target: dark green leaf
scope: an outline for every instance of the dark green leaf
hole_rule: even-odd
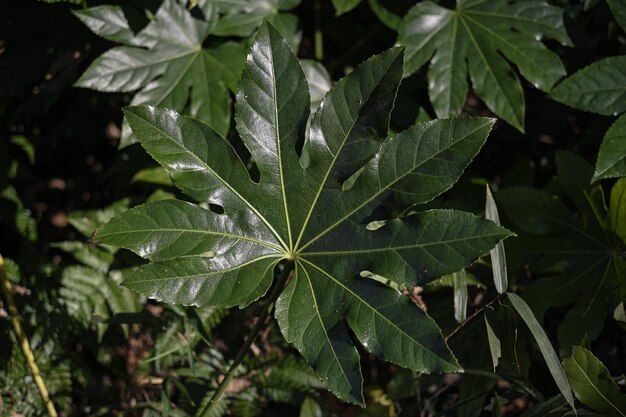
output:
[[[625,32],[626,30],[626,0],[606,0],[611,9],[617,21]]]
[[[128,120],[141,145],[171,174],[175,185],[203,205],[209,204],[214,211],[182,201],[166,200],[142,205],[120,215],[96,231],[95,241],[125,247],[152,261],[127,275],[125,285],[147,296],[175,304],[232,306],[248,304],[263,295],[271,285],[275,269],[281,260],[295,261],[293,276],[277,301],[275,314],[284,337],[298,348],[325,385],[341,399],[363,404],[358,351],[349,335],[351,331],[366,350],[401,366],[424,372],[454,372],[461,369],[446,345],[436,324],[397,288],[412,287],[465,268],[510,233],[499,225],[468,213],[451,210],[422,211],[397,220],[379,216],[377,208],[392,200],[404,209],[429,201],[451,187],[482,146],[494,121],[482,118],[430,121],[388,138],[389,118],[402,73],[403,50],[395,47],[364,62],[327,93],[311,120],[307,158],[297,155],[305,140],[310,111],[309,86],[298,60],[278,30],[266,22],[257,32],[241,80],[236,106],[236,126],[259,172],[255,183],[229,142],[203,123],[169,110],[143,106],[125,109]],[[373,276],[385,278],[389,285],[378,282]]]
[[[555,100],[577,109],[604,115],[618,115],[626,110],[626,62],[626,55],[601,59],[571,75],[553,89],[551,97]]]
[[[580,157],[570,153],[557,153],[558,182],[568,199],[573,202],[579,213],[575,213],[565,207],[558,197],[548,192],[524,187],[514,187],[500,191],[497,196],[505,212],[516,225],[534,235],[515,244],[513,252],[529,264],[532,272],[550,275],[532,283],[525,295],[536,315],[542,318],[547,308],[570,305],[571,309],[558,332],[561,351],[568,354],[573,344],[579,344],[586,336],[591,342],[600,334],[607,312],[607,298],[619,298],[625,286],[624,260],[618,255],[623,245],[612,229],[604,203],[601,186],[591,186],[592,167]]]
[[[622,393],[617,385],[612,379],[606,367],[589,351],[579,346],[575,346],[572,351],[572,356],[563,360],[563,366],[570,382],[573,390],[578,400],[596,410],[610,416],[626,416],[626,395]]]
[[[184,111],[209,124],[220,134],[225,136],[230,126],[230,97],[227,87],[234,91],[244,59],[244,50],[238,43],[226,42],[203,50],[202,45],[214,25],[214,12],[207,16],[207,21],[194,18],[186,8],[174,0],[165,0],[150,23],[140,32],[135,35],[128,28],[121,7],[104,6],[77,12],[77,16],[94,32],[108,39],[127,44],[109,50],[95,60],[77,82],[75,86],[110,92],[131,92],[139,90],[130,103],[134,105],[145,104],[164,106],[180,111]],[[130,132],[124,122],[121,143],[122,147],[132,143]]]
[[[597,181],[601,179],[626,176],[626,113],[616,120],[605,134],[599,150],[593,181]]]
[[[523,77],[543,91],[548,91],[566,72],[558,56],[545,47],[540,41],[543,36],[557,40],[566,45],[572,44],[564,29],[561,9],[540,1],[509,2],[504,0],[490,1],[459,1],[455,10],[446,9],[430,1],[422,2],[409,10],[399,30],[399,42],[407,46],[405,72],[412,73],[431,59],[428,72],[429,82],[429,96],[438,117],[447,117],[461,113],[467,94],[467,73],[469,73],[473,88],[493,112],[519,130],[524,131],[524,98],[521,85],[507,60],[515,65]]]
[[[362,0],[332,0],[333,5],[336,11],[336,15],[338,16],[342,14],[346,13],[355,8],[361,1]]]

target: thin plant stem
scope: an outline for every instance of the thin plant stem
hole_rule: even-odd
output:
[[[21,324],[21,319],[13,295],[13,289],[11,283],[8,278],[5,269],[4,258],[0,254],[0,278],[7,303],[7,305],[15,335],[23,353],[43,401],[50,417],[57,417],[58,414],[52,401],[44,381],[37,364],[33,353],[26,335]]]
[[[236,370],[242,362],[249,350],[252,344],[265,325],[265,321],[273,308],[274,303],[282,292],[289,276],[295,265],[293,261],[288,260],[284,265],[280,275],[272,291],[267,299],[263,303],[257,320],[250,333],[243,344],[229,368],[226,374],[208,403],[201,412],[195,415],[200,416],[208,415],[216,403],[221,400],[230,382],[234,376]]]
[[[446,342],[459,331],[468,323],[481,313],[483,312],[485,308],[491,305],[497,301],[501,298],[502,294],[499,294],[499,295],[477,310],[469,317],[464,321],[457,326],[451,333],[447,335],[444,339]]]
[[[322,62],[324,55],[323,38],[323,34],[321,26],[321,0],[315,0],[314,6],[315,14],[315,32],[314,36],[315,52],[315,59]]]

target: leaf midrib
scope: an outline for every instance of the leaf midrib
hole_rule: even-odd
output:
[[[328,227],[323,231],[314,237],[297,251],[299,253],[303,252],[306,248],[340,224],[377,197],[395,184],[403,179],[412,173],[426,163],[438,157],[442,153],[448,150],[476,132],[484,128],[484,127],[490,123],[485,123],[461,137],[436,153],[425,159],[419,164],[414,167],[385,186],[384,188],[379,186],[379,191],[368,198],[337,221]],[[378,174],[377,177],[380,185],[380,177]],[[372,159],[368,164],[371,163]]]
[[[340,287],[362,303],[370,309],[373,313],[381,318],[400,333],[419,346],[426,352],[428,352],[435,357],[450,365],[456,369],[458,369],[458,365],[447,361],[425,346],[407,333],[369,304],[363,298],[353,291],[347,286],[342,283],[329,273],[317,265],[303,258],[301,260],[316,269],[334,282]]]
[[[301,228],[295,247],[297,248],[305,232],[310,220],[310,218],[318,202],[325,185],[338,157],[341,153],[344,146],[357,122],[360,118],[360,112],[369,102],[373,94],[378,88],[392,66],[401,54],[398,54],[390,63],[377,81],[374,88],[372,88],[369,94],[359,109],[357,114],[348,131],[345,135],[340,145],[336,151],[322,181],[319,186],[314,199],[312,202],[304,222]],[[321,105],[316,112],[315,116],[319,111],[321,115]],[[312,242],[308,242],[302,249],[310,244]],[[331,97],[328,95],[322,100],[322,104],[326,97]],[[302,251],[296,249],[297,252]]]
[[[610,400],[603,395],[603,394],[590,379],[584,369],[580,366],[578,362],[573,355],[571,358],[573,363],[577,366],[581,373],[588,382],[589,384],[597,393],[599,395],[613,408],[622,416],[626,417],[626,414],[622,413]]]
[[[473,19],[472,17],[466,16],[467,19],[471,21],[475,25],[480,28],[491,36],[497,39],[508,47],[516,51],[525,58],[527,58],[527,62],[541,72],[545,71],[538,63],[536,60],[530,58],[520,49],[516,43],[512,43],[507,40],[498,34],[499,33],[482,24],[479,20]]]
[[[336,363],[339,364],[339,368],[344,379],[348,387],[352,386],[339,359],[332,343],[328,335],[328,332],[319,312],[317,299],[308,271],[303,267],[301,262],[299,260],[297,263],[306,275],[306,280],[309,286],[313,299],[314,304],[314,308],[316,312],[315,316],[317,317],[323,330],[323,332],[336,360]]]
[[[491,76],[502,95],[505,99],[506,104],[507,102],[508,109],[512,114],[516,121],[521,126],[523,125],[525,106],[522,102],[522,116],[521,120],[517,120],[517,115],[512,104],[506,94],[504,94],[505,89],[502,88],[498,79],[492,69],[488,59],[485,56],[481,48],[479,43],[475,38],[470,28],[470,26],[465,20],[461,14],[460,17],[461,22],[465,28],[473,45],[475,49],[478,53],[482,61],[487,69],[487,73]]]
[[[118,235],[131,235],[137,233],[153,233],[157,232],[162,233],[169,233],[167,232],[177,233],[200,234],[222,236],[238,240],[244,240],[271,248],[276,250],[282,252],[282,248],[279,247],[267,242],[244,236],[231,234],[223,232],[216,232],[208,230],[185,229],[177,228],[158,228],[153,229],[132,229],[132,232],[125,231],[117,232],[112,232],[104,234],[99,234],[97,238],[100,238]]]
[[[281,244],[285,247],[287,246],[281,237],[264,216],[260,214],[256,208],[234,188],[211,168],[204,160],[177,141],[164,131],[154,124],[151,123],[142,117],[138,115],[136,116],[139,117],[147,123],[154,129],[163,134],[167,138],[176,146],[184,151],[184,153],[189,155],[200,163],[209,172],[210,172],[223,184],[237,197],[249,207],[268,228]],[[255,184],[252,181],[251,184]]]
[[[399,251],[409,249],[423,248],[438,245],[455,243],[498,236],[498,233],[493,234],[473,235],[469,238],[459,238],[421,244],[398,246],[392,246],[381,248],[350,250],[337,251],[305,252],[301,254],[304,256],[324,256],[341,255],[382,252],[389,251]]]
[[[239,264],[234,267],[220,270],[212,271],[207,271],[202,273],[196,274],[169,276],[161,276],[156,278],[146,279],[133,279],[129,280],[132,284],[139,283],[148,283],[160,281],[177,280],[182,279],[184,280],[198,277],[218,275],[237,270],[254,263],[263,260],[282,257],[282,254],[271,254],[259,257],[258,257],[246,262]],[[192,256],[195,258],[201,258],[203,257],[197,256]],[[159,264],[157,263],[147,264],[150,265]]]

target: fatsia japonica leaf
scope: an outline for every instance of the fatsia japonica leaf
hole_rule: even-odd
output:
[[[430,60],[428,72],[429,84],[429,96],[438,117],[447,117],[460,114],[468,92],[467,75],[471,80],[473,89],[490,110],[520,131],[524,131],[524,96],[521,84],[510,64],[515,65],[520,74],[537,88],[547,92],[566,72],[558,56],[541,43],[542,37],[554,39],[565,45],[572,45],[564,28],[561,9],[541,1],[473,0],[462,1],[458,0],[456,10],[447,9],[429,1],[421,2],[409,10],[400,27],[398,41],[407,46],[405,71],[410,74]]]
[[[452,372],[461,370],[434,322],[397,289],[411,287],[460,270],[487,252],[510,232],[496,224],[468,213],[451,210],[428,210],[399,219],[379,219],[376,208],[391,199],[408,207],[428,201],[450,188],[482,146],[494,121],[484,118],[441,120],[417,125],[392,137],[387,137],[389,120],[403,68],[403,49],[393,48],[365,61],[327,93],[310,121],[306,163],[297,154],[303,146],[310,109],[309,88],[300,63],[280,33],[267,22],[258,30],[244,69],[236,104],[236,126],[258,169],[259,179],[255,182],[230,143],[205,124],[167,109],[144,106],[126,108],[129,123],[142,146],[170,173],[176,186],[202,205],[173,200],[151,202],[123,213],[95,232],[97,242],[125,247],[152,261],[126,278],[125,285],[150,297],[177,304],[226,306],[245,305],[266,294],[279,264],[291,269],[291,279],[277,300],[275,314],[284,337],[297,347],[322,381],[336,395],[351,402],[363,404],[359,356],[350,331],[367,350],[398,365],[426,372]],[[375,274],[395,283],[388,286],[368,277]],[[202,206],[208,204],[222,208],[214,212]],[[373,220],[382,224],[368,228]]]
[[[241,44],[232,41],[216,44],[208,48],[203,48],[203,43],[215,26],[217,14],[212,7],[204,7],[205,19],[196,18],[181,4],[174,0],[164,0],[152,21],[137,34],[133,33],[120,6],[102,6],[75,12],[76,16],[95,33],[106,39],[124,44],[107,51],[95,60],[76,83],[76,86],[109,92],[137,92],[131,101],[133,105],[146,104],[162,106],[186,112],[210,125],[221,135],[226,135],[230,125],[231,98],[228,89],[235,91],[246,53]],[[133,142],[129,128],[123,123],[121,146],[125,146]]]

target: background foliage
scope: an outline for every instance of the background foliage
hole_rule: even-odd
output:
[[[572,412],[561,386],[570,385],[579,414],[626,416],[624,395],[626,299],[626,178],[626,94],[626,4],[621,0],[528,2],[340,0],[326,1],[296,0],[161,2],[140,1],[109,3],[86,0],[70,2],[3,2],[0,6],[0,210],[0,251],[31,346],[57,409],[64,415],[192,415],[207,401],[254,322],[257,309],[185,308],[147,300],[118,285],[126,271],[144,262],[130,252],[86,243],[93,230],[115,215],[141,203],[183,197],[163,171],[135,141],[120,109],[129,104],[158,104],[201,118],[227,137],[234,137],[233,102],[252,34],[267,18],[283,35],[301,60],[315,109],[330,86],[365,59],[398,43],[406,45],[404,76],[391,119],[391,130],[401,131],[417,122],[456,114],[500,117],[485,145],[454,188],[424,208],[452,208],[485,213],[485,183],[490,185],[494,200],[488,200],[486,214],[492,220],[497,205],[501,224],[517,233],[498,251],[467,269],[406,292],[435,319],[466,372],[462,374],[423,375],[380,361],[360,347],[367,409],[344,404],[325,390],[305,362],[282,338],[275,320],[269,320],[214,415],[386,416],[485,415],[567,415]],[[0,321],[0,414],[34,416],[47,414],[11,328],[4,296]],[[505,276],[512,295],[500,296]],[[500,267],[495,284],[491,264]],[[178,42],[182,32],[189,42]]]

